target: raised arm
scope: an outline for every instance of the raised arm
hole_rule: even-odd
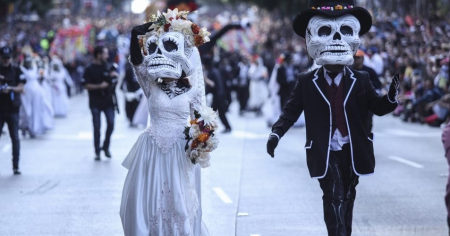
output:
[[[150,97],[150,82],[147,77],[147,70],[145,65],[142,60],[144,60],[141,48],[139,44],[139,36],[145,35],[146,33],[152,31],[148,28],[154,23],[149,22],[142,25],[137,26],[132,29],[130,43],[130,55],[129,60],[133,67],[134,72],[137,78],[137,80],[143,90],[146,97]]]
[[[397,97],[399,89],[399,78],[397,74],[393,79],[389,89],[388,94],[382,96],[378,95],[378,94],[369,79],[367,73],[367,79],[363,80],[364,85],[367,92],[366,99],[369,110],[373,112],[375,115],[382,116],[387,114],[395,110],[398,104]]]

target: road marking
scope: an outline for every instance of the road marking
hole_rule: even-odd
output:
[[[223,202],[227,204],[232,203],[232,201],[229,196],[225,193],[223,189],[221,188],[215,187],[217,188],[213,188],[214,191]]]
[[[262,236],[259,234],[250,234],[250,236]]]
[[[249,216],[249,213],[238,213],[237,215],[238,217],[241,216]]]
[[[405,164],[419,169],[424,168],[424,166],[420,164],[413,162],[403,158],[395,156],[389,156],[389,159]]]
[[[5,153],[10,151],[12,147],[13,146],[9,143],[7,144],[2,148],[2,152],[4,152]]]

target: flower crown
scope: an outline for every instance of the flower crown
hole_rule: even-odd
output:
[[[158,10],[157,15],[152,14],[150,21],[153,22],[152,26],[148,29],[154,29],[150,32],[145,35],[146,36],[140,38],[140,45],[146,55],[146,47],[143,46],[146,41],[150,36],[154,35],[158,37],[167,32],[177,32],[182,33],[185,37],[190,47],[195,45],[197,47],[205,43],[210,41],[209,37],[211,34],[205,27],[201,28],[198,25],[187,19],[187,15],[189,14],[189,11],[179,11],[176,7],[174,10],[168,9],[167,13],[162,13]]]

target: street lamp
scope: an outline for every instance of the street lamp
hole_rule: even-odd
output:
[[[144,12],[147,7],[150,3],[152,1],[148,0],[132,0],[131,5],[131,12],[134,14],[140,14]]]

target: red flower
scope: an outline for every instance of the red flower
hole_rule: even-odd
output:
[[[168,32],[171,25],[169,22],[168,24],[164,25],[164,31],[167,32]]]
[[[204,42],[203,38],[199,35],[195,35],[194,39],[195,43],[196,48],[197,47],[203,44]]]
[[[193,33],[195,34],[199,34],[200,28],[197,24],[192,24],[191,27]]]

